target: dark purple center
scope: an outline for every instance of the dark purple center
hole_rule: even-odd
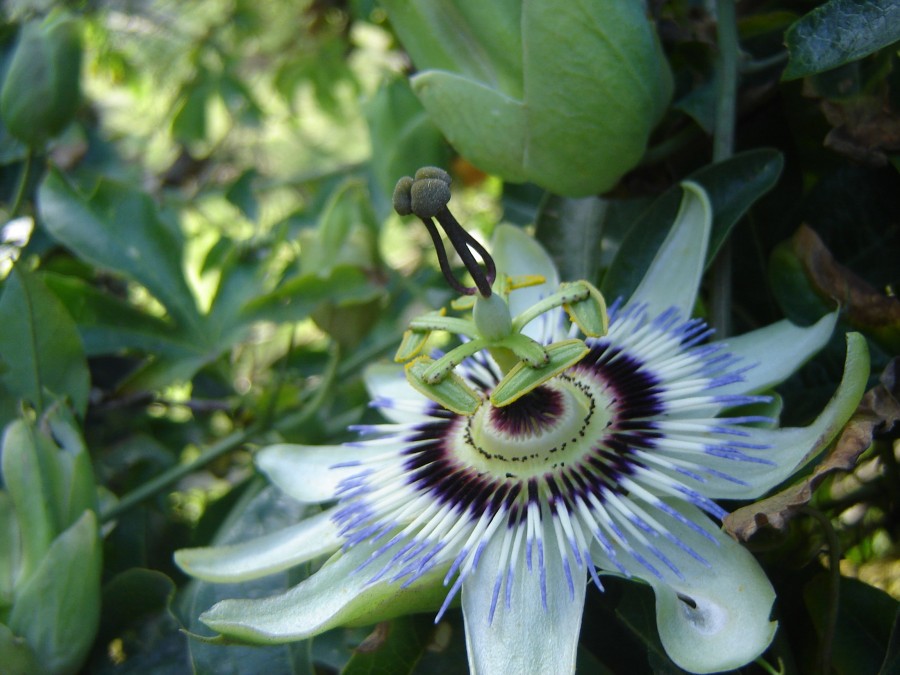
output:
[[[526,437],[535,436],[553,426],[563,413],[563,404],[562,395],[557,391],[545,386],[539,386],[511,403],[503,407],[491,407],[489,414],[491,423],[494,428],[513,437]]]

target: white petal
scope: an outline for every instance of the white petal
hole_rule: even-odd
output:
[[[718,672],[737,668],[757,658],[770,644],[778,624],[769,619],[775,593],[764,572],[749,551],[716,528],[698,509],[683,504],[678,510],[714,537],[718,547],[686,526],[675,524],[671,531],[708,561],[709,567],[684,554],[672,552],[683,579],[670,578],[665,582],[648,577],[656,595],[657,624],[663,645],[671,659],[683,669],[696,673]]]
[[[344,479],[360,472],[359,461],[366,456],[367,450],[351,446],[310,446],[291,444],[275,444],[264,448],[257,452],[254,459],[257,466],[277,487],[291,497],[303,503],[320,503],[336,499],[337,485]]]
[[[801,327],[785,320],[725,341],[726,348],[732,355],[742,358],[738,367],[754,364],[744,375],[744,381],[715,389],[715,394],[744,394],[762,391],[787,379],[826,344],[832,335],[839,314],[835,312],[825,316],[809,327]]]
[[[211,628],[227,636],[250,642],[272,644],[304,639],[341,625],[367,625],[400,615],[437,609],[447,591],[439,583],[446,571],[446,566],[431,573],[404,589],[399,583],[380,582],[368,585],[371,574],[368,570],[356,571],[374,550],[372,546],[362,544],[335,558],[306,580],[282,594],[262,599],[230,599],[219,602],[201,616],[201,620]]]
[[[560,282],[558,273],[552,260],[540,244],[521,229],[511,225],[502,224],[495,228],[492,240],[492,252],[499,274],[505,274],[509,276],[538,275],[545,277],[545,283],[513,291],[509,297],[510,314],[514,317],[543,298],[557,291]],[[539,318],[529,323],[522,332],[528,336],[538,340],[551,335],[556,331],[563,318],[562,309],[544,314],[545,319]]]
[[[462,602],[471,675],[520,675],[524,673],[539,673],[548,675],[573,673],[586,589],[585,573],[575,570],[574,598],[570,598],[570,592],[558,554],[550,547],[546,552],[546,582],[547,608],[543,606],[539,575],[536,563],[531,573],[527,570],[523,557],[515,569],[510,606],[505,605],[505,589],[500,591],[493,622],[489,620],[498,572],[503,567],[500,559],[501,537],[495,537],[482,556],[477,568],[464,582],[462,588]]]
[[[746,454],[765,460],[765,462],[751,462],[704,455],[697,463],[704,467],[727,474],[739,480],[742,484],[716,477],[712,477],[696,487],[698,491],[710,498],[745,499],[759,497],[784,481],[831,443],[855,410],[865,390],[869,372],[868,348],[865,339],[859,333],[849,333],[847,337],[847,350],[843,378],[834,395],[815,421],[806,427],[774,429],[760,428],[745,428],[749,436],[738,438],[741,442],[770,446],[763,450],[747,450]]]
[[[402,366],[394,364],[375,364],[365,369],[364,380],[372,400],[377,403],[382,401],[399,403],[399,407],[393,407],[389,405],[379,406],[379,410],[389,421],[397,423],[413,423],[422,421],[426,418],[422,411],[432,404],[430,400],[418,392],[408,383]]]
[[[684,192],[679,211],[669,233],[657,253],[638,287],[626,305],[647,304],[649,316],[653,316],[673,307],[679,310],[682,317],[689,317],[693,310],[700,281],[703,272],[712,221],[712,210],[706,191],[696,183],[687,181],[682,183]]]
[[[337,527],[331,520],[332,509],[305,519],[296,525],[238,544],[178,550],[175,554],[175,561],[183,571],[195,577],[211,582],[235,582],[258,578],[281,571],[336,550],[342,542]]]

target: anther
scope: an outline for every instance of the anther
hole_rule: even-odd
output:
[[[438,167],[423,167],[416,172],[415,178],[403,177],[397,182],[393,195],[393,206],[400,216],[413,214],[419,217],[427,229],[435,246],[441,270],[448,283],[458,292],[465,295],[473,295],[476,291],[486,298],[491,296],[491,286],[496,277],[496,268],[493,260],[484,247],[463,228],[447,208],[450,198],[450,175]],[[432,218],[436,218],[475,282],[475,287],[465,286],[456,278],[451,269],[443,243]],[[473,249],[478,254],[484,264],[484,269],[479,265],[472,253]]]

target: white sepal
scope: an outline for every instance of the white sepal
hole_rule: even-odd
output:
[[[295,525],[237,544],[179,550],[175,554],[175,562],[186,573],[206,581],[217,582],[236,582],[254,579],[279,572],[322,555],[334,552],[342,544],[337,527],[331,520],[332,511],[325,511],[301,521]]]

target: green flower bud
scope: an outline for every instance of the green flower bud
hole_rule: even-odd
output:
[[[434,122],[462,155],[480,168],[514,182],[531,181],[562,195],[583,196],[608,190],[642,158],[650,132],[663,113],[672,93],[671,75],[652,26],[645,15],[643,2],[616,0],[598,0],[588,3],[552,0],[542,2],[462,0],[382,0],[397,33],[420,72],[411,79],[413,88]]]
[[[23,27],[0,94],[0,116],[11,134],[31,147],[40,148],[50,138],[58,134],[72,121],[80,99],[81,48],[78,24],[71,18],[57,17],[41,22],[32,20]]]

